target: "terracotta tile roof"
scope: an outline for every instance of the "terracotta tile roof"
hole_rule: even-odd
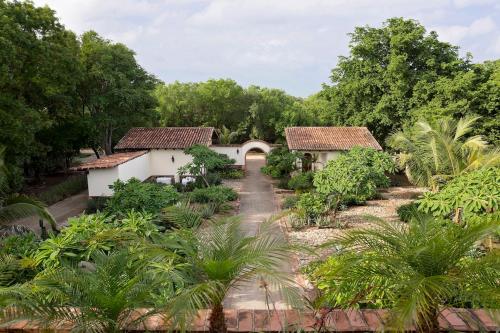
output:
[[[212,136],[214,129],[211,127],[167,127],[147,128],[139,127],[130,129],[114,148],[117,149],[182,149],[187,148],[195,144],[211,145],[212,141]]]
[[[370,147],[378,150],[382,150],[380,145],[366,127],[290,127],[285,129],[286,140],[289,148],[295,150],[326,150],[330,151],[339,150],[348,150],[356,146]]]
[[[87,163],[82,164],[71,169],[73,170],[80,171],[94,169],[98,169],[111,168],[119,165],[136,158],[143,155],[149,152],[144,150],[142,151],[135,151],[129,152],[117,153],[103,157]]]

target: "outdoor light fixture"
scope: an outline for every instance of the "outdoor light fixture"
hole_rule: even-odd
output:
[[[176,162],[175,161],[175,159],[173,155],[172,154],[171,161],[172,159],[172,163]]]
[[[239,154],[239,149],[236,150],[237,154]]]

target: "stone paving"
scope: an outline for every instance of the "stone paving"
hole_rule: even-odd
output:
[[[271,180],[260,172],[260,168],[265,165],[265,158],[263,154],[261,155],[248,155],[246,163],[246,175],[242,182],[240,194],[240,214],[242,217],[242,227],[245,233],[249,235],[254,235],[259,229],[262,222],[270,218],[273,214],[277,212]],[[261,283],[258,279],[242,286],[237,290],[231,290],[224,303],[224,308],[239,309],[267,309],[266,296],[265,289],[260,287]],[[276,292],[271,292],[270,298],[274,305],[269,302],[270,308],[283,309],[289,308]],[[277,222],[271,232],[282,233],[282,230]],[[283,271],[293,274],[291,265],[287,265],[287,267],[283,267]]]

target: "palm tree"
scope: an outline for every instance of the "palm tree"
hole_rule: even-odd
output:
[[[341,250],[337,256],[338,264],[330,275],[341,291],[344,285],[353,288],[354,299],[340,306],[349,307],[358,302],[371,302],[370,295],[384,295],[393,306],[392,313],[392,323],[399,329],[403,329],[414,322],[420,332],[439,332],[438,316],[443,306],[460,306],[472,301],[472,305],[497,306],[500,302],[498,277],[500,273],[500,258],[497,253],[478,254],[475,250],[478,242],[494,231],[498,229],[498,222],[485,221],[464,227],[427,216],[419,215],[408,224],[390,224],[377,219],[375,229],[361,229],[349,231],[335,240]]]
[[[0,145],[0,225],[4,225],[15,221],[22,218],[37,215],[48,222],[54,232],[58,232],[56,221],[49,211],[44,203],[40,201],[21,194],[6,194],[7,180],[7,176],[8,172],[5,166],[5,147]]]
[[[487,143],[481,135],[469,136],[469,135],[479,117],[466,117],[459,120],[444,118],[432,124],[425,121],[417,122],[408,133],[401,131],[390,136],[388,140],[389,145],[402,152],[398,155],[398,162],[404,169],[410,181],[419,186],[430,186],[434,191],[438,190],[439,183],[450,179],[462,173],[487,166],[500,165],[500,154],[498,150],[489,148]]]
[[[189,246],[182,249],[189,267],[186,271],[190,271],[190,285],[182,289],[176,296],[169,300],[164,307],[168,320],[179,327],[185,327],[197,310],[207,308],[211,309],[209,320],[211,332],[223,333],[227,331],[223,309],[223,302],[229,290],[250,283],[257,283],[278,290],[288,304],[299,306],[301,295],[293,280],[293,276],[279,271],[291,256],[292,249],[283,236],[281,232],[275,232],[271,222],[263,222],[260,229],[255,236],[247,236],[242,229],[239,220],[234,218],[216,221],[211,226],[202,228],[195,233],[195,242],[188,242]]]
[[[153,312],[143,313],[138,310],[154,306],[152,292],[157,285],[155,280],[145,272],[144,265],[137,261],[132,261],[130,256],[125,250],[107,255],[99,252],[92,257],[94,263],[87,263],[78,267],[72,266],[64,266],[58,269],[40,273],[32,282],[18,287],[0,289],[0,298],[4,300],[2,318],[4,322],[22,319],[27,319],[37,321],[51,327],[67,322],[71,323],[76,331],[85,332],[119,332],[124,326],[139,322]],[[131,321],[132,316],[137,319]]]
[[[219,138],[220,143],[223,144],[231,144],[239,134],[238,131],[230,131],[224,124],[221,129],[217,131]]]

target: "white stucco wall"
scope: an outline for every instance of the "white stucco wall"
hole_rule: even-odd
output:
[[[129,180],[130,178],[134,177],[142,181],[146,180],[150,175],[150,152],[126,162],[118,166],[118,175],[120,180],[125,181]]]
[[[175,182],[179,181],[179,177],[177,174],[178,169],[192,161],[192,157],[188,155],[184,154],[183,150],[179,149],[168,149],[166,150],[151,150],[149,154],[150,156],[150,176],[175,176]],[[174,157],[174,161],[172,161],[172,157]]]
[[[308,153],[312,155],[313,156],[317,155],[317,159],[315,163],[313,163],[313,170],[319,170],[323,169],[326,165],[328,161],[336,159],[336,158],[342,154],[342,151],[299,151],[304,154]],[[298,164],[298,166],[301,167],[301,162],[299,159]]]
[[[242,151],[240,146],[231,146],[215,145],[210,147],[210,148],[216,152],[221,154],[225,154],[230,158],[235,160],[235,165],[239,165],[240,166],[244,164],[245,155],[242,155]]]
[[[241,166],[245,166],[245,157],[248,151],[252,149],[260,149],[267,154],[268,152],[274,148],[264,141],[258,140],[250,140],[240,145],[214,145],[209,147],[218,153],[225,154],[230,158],[235,159],[235,165]]]
[[[89,196],[92,197],[106,196],[110,196],[114,193],[108,186],[112,184],[118,179],[118,167],[113,168],[103,169],[94,169],[90,170],[87,176]]]

